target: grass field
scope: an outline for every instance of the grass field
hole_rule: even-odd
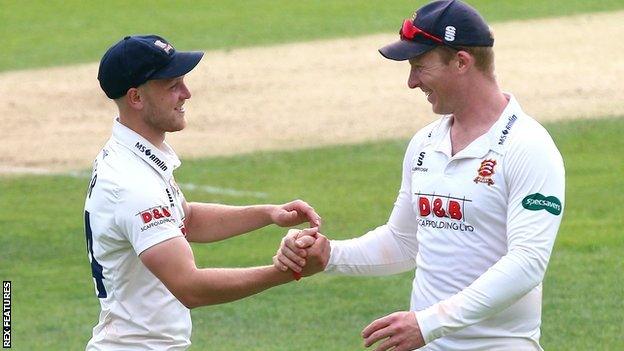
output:
[[[133,8],[122,2],[50,1],[2,1],[0,24],[5,55],[0,55],[0,71],[95,61],[109,44],[127,33],[159,32],[182,48],[224,48],[392,31],[421,2],[390,0],[384,2],[259,0],[244,3],[223,0],[207,2],[133,2]],[[564,122],[547,125],[567,162],[567,202],[564,217],[545,282],[542,343],[546,350],[623,350],[624,346],[622,255],[623,250],[624,174],[624,117],[617,116],[601,120]],[[99,313],[86,254],[82,217],[87,178],[66,175],[50,176],[0,176],[0,278],[13,281],[13,348],[17,350],[78,350],[84,347]],[[334,239],[356,236],[386,221],[400,180],[400,164],[407,140],[392,141],[291,152],[260,153],[243,156],[186,161],[177,174],[178,183],[192,183],[268,194],[266,198],[226,196],[185,189],[188,200],[240,204],[287,201],[298,196],[312,203],[324,216],[324,232]],[[360,350],[359,331],[374,318],[408,307],[411,273],[396,276],[379,278],[350,278],[319,275],[296,284],[289,284],[238,302],[194,310],[193,350]],[[285,230],[270,227],[221,243],[193,246],[199,266],[240,266],[268,264]],[[480,9],[488,20],[496,21],[623,9],[624,1],[539,0],[531,1],[468,1]]]
[[[149,1],[143,0],[130,2],[117,0],[103,2],[74,0],[27,1],[3,0],[0,15],[0,30],[4,55],[0,55],[0,71],[98,61],[106,47],[128,34],[159,33],[183,49],[206,49],[229,48],[334,37],[357,36],[374,33],[398,31],[402,19],[410,16],[414,9],[427,1],[399,0],[369,1],[365,0],[257,0],[241,2],[227,0],[195,1]],[[518,0],[493,1],[489,0],[472,0],[468,3],[478,8],[487,20],[491,22],[624,9],[624,0],[535,0],[530,2]]]
[[[622,320],[622,253],[624,240],[621,234],[623,193],[614,189],[623,189],[624,162],[619,151],[624,148],[624,118],[560,123],[547,125],[565,158],[567,170],[567,200],[564,218],[545,282],[543,329],[543,344],[547,350],[591,349],[620,350],[624,348]],[[16,350],[78,350],[85,343],[96,320],[99,308],[95,298],[86,254],[81,216],[83,199],[88,179],[65,176],[0,177],[0,223],[3,229],[0,239],[0,277],[13,280],[13,341]],[[411,274],[379,278],[352,278],[321,275],[283,286],[253,297],[226,305],[206,307],[193,311],[195,349],[236,350],[358,350],[360,329],[371,320],[392,311],[408,308]],[[332,147],[296,152],[261,153],[244,156],[187,161],[177,175],[179,183],[207,184],[219,187],[268,193],[267,202],[283,202],[295,197],[304,198],[316,207],[325,218],[324,232],[334,238],[346,238],[358,235],[384,222],[391,208],[400,179],[400,165],[406,140],[352,146]],[[268,264],[285,230],[268,227],[252,234],[215,244],[193,246],[199,266],[240,266]],[[211,194],[186,190],[190,200],[235,204],[257,203],[260,199]]]

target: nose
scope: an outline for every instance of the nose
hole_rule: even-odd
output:
[[[185,83],[182,83],[182,92],[181,97],[184,99],[190,99],[191,95],[191,93],[189,89],[188,88]]]
[[[414,89],[419,87],[421,85],[420,76],[419,78],[420,71],[419,73],[419,68],[412,66],[411,65],[410,73],[408,79],[407,84],[410,89]]]

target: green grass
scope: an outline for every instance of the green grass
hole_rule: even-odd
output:
[[[325,38],[357,36],[374,33],[398,31],[402,19],[410,16],[412,12],[427,1],[399,0],[369,1],[365,0],[262,0],[240,1],[223,0],[201,1],[129,1],[37,0],[2,0],[0,14],[0,33],[3,53],[0,57],[0,71],[98,61],[106,48],[127,34],[159,33],[183,49],[222,49]],[[502,1],[478,0],[468,2],[478,8],[487,20],[491,22],[624,9],[624,0],[587,1],[583,0],[508,0]]]
[[[553,123],[547,126],[564,156],[567,173],[567,198],[563,221],[545,280],[542,343],[546,350],[594,349],[607,350],[624,350],[624,332],[621,320],[624,297],[622,274],[624,190],[624,159],[621,155],[624,145],[624,118]],[[95,297],[86,253],[82,222],[83,201],[88,179],[65,176],[24,176],[20,177],[0,177],[0,278],[13,281],[13,344],[15,350],[77,350],[83,348],[97,319],[100,307]],[[406,274],[379,278],[355,278],[321,275],[275,288],[262,294],[229,304],[193,310],[193,350],[361,350],[359,331],[373,319],[391,312],[408,308],[412,274]],[[177,181],[268,193],[267,202],[282,202],[299,196],[314,205],[324,217],[324,232],[334,239],[357,236],[385,221],[391,209],[400,180],[401,160],[407,141],[400,140],[349,146],[339,146],[293,152],[260,153],[243,156],[186,161],[177,174]],[[281,228],[268,227],[253,233],[211,245],[193,245],[199,266],[223,267],[268,264],[284,232]],[[258,199],[185,191],[188,200],[235,204],[258,203]]]

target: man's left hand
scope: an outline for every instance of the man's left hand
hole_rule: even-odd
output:
[[[271,220],[277,225],[283,227],[291,227],[308,221],[310,227],[320,227],[321,223],[321,218],[311,206],[302,200],[297,200],[275,207],[271,214]]]
[[[376,320],[367,326],[362,332],[362,336],[365,340],[365,347],[368,347],[380,340],[385,339],[382,343],[378,345],[375,351],[383,351],[387,350],[400,351],[405,351],[417,349],[425,345],[424,339],[417,321],[414,312],[396,312],[382,318]]]

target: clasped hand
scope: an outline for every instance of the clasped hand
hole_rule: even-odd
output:
[[[330,250],[329,240],[318,231],[318,227],[300,230],[292,228],[282,240],[280,247],[273,259],[274,266],[281,271],[291,270],[305,276],[309,276],[324,270],[329,260]],[[369,347],[379,341],[383,340],[375,349],[375,351],[383,351],[387,350],[402,351],[412,350],[422,347],[425,343],[415,316],[414,312],[396,312],[374,321],[362,330],[361,336],[364,340],[364,346]]]
[[[287,234],[282,240],[280,247],[273,258],[274,267],[282,271],[286,271],[290,269],[294,272],[299,273],[303,276],[309,276],[324,270],[328,263],[330,252],[329,242],[325,236],[318,232],[318,227],[314,227],[301,230],[297,229],[290,229]]]

